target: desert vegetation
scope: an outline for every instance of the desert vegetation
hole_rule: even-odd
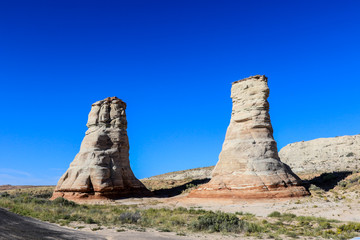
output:
[[[94,231],[106,228],[113,228],[120,232],[129,229],[146,232],[149,228],[164,232],[175,232],[179,235],[185,235],[198,232],[207,233],[214,233],[233,234],[245,236],[252,236],[258,238],[271,238],[275,239],[296,238],[302,236],[329,239],[347,239],[360,234],[360,223],[344,222],[324,218],[300,216],[288,213],[273,212],[266,217],[257,217],[253,214],[241,212],[231,213],[226,213],[218,211],[209,211],[198,208],[159,208],[155,206],[151,208],[146,208],[136,205],[96,205],[78,204],[59,197],[53,201],[48,201],[54,188],[48,187],[17,189],[0,193],[0,206],[18,214],[36,218],[45,221],[79,228],[90,227]]]

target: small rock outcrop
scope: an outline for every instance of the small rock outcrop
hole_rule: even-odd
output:
[[[266,77],[258,75],[237,81],[232,84],[231,95],[233,106],[231,118],[219,160],[212,174],[212,178],[209,183],[203,185],[191,192],[188,197],[205,198],[246,198],[250,199],[265,198],[272,198],[295,197],[309,195],[308,191],[301,185],[302,181],[293,173],[289,167],[280,161],[277,150],[277,145],[273,137],[273,129],[270,121],[269,106],[267,99],[269,95],[269,90]]]
[[[79,153],[75,157],[69,168],[58,182],[51,199],[62,197],[72,200],[105,199],[113,199],[121,197],[150,195],[150,191],[135,177],[130,167],[129,158],[129,143],[127,133],[127,123],[125,111],[126,107],[126,103],[116,97],[111,97],[94,103],[89,114],[87,125],[88,129],[82,142]]]
[[[360,135],[355,135],[353,136],[345,136],[330,138],[320,138],[309,141],[305,141],[288,144],[280,150],[279,155],[282,161],[290,166],[293,170],[295,172],[300,174],[319,173],[342,171],[352,171],[360,169]]]

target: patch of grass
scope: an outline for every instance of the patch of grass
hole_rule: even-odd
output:
[[[101,230],[103,229],[99,226],[100,227],[91,228],[92,231],[96,231]]]
[[[352,223],[344,224],[338,227],[339,230],[343,232],[346,231],[346,232],[350,232],[354,231],[356,232],[360,232],[360,223],[358,223],[350,222]]]
[[[277,211],[275,211],[271,213],[267,216],[270,217],[281,217],[281,213]]]
[[[141,217],[140,213],[138,211],[134,212],[130,212],[126,211],[126,212],[121,213],[118,219],[121,223],[126,223],[133,224],[138,222]]]
[[[261,226],[240,219],[234,214],[225,213],[221,212],[209,212],[205,214],[198,217],[197,220],[192,222],[192,228],[198,231],[221,232],[232,232],[236,233],[245,232],[262,232]]]

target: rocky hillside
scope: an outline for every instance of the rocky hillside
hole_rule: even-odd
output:
[[[152,180],[176,180],[195,179],[202,179],[211,178],[211,174],[214,167],[215,166],[211,166],[209,167],[195,168],[193,169],[178,171],[163,174],[154,176],[147,178],[141,179],[141,181]]]
[[[295,173],[319,173],[337,171],[355,171],[360,169],[360,135],[355,135],[353,136],[345,136],[330,138],[321,138],[309,141],[298,142],[289,144],[280,150],[279,154],[281,161],[289,165]]]
[[[209,167],[195,168],[193,169],[178,171],[157,175],[152,177],[146,178],[140,180],[148,189],[153,190],[157,190],[167,188],[172,188],[182,186],[186,189],[189,185],[197,184],[207,182],[211,177],[211,173],[215,166],[211,166]],[[200,181],[205,179],[206,181]]]

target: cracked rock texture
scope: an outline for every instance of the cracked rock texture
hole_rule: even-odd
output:
[[[355,135],[353,136],[345,136],[330,138],[321,138],[312,140],[293,143],[287,145],[280,150],[279,155],[282,161],[287,164],[297,173],[305,174],[310,173],[320,173],[337,171],[355,171],[360,169],[360,135]]]
[[[146,195],[150,193],[145,187],[134,175],[130,167],[129,158],[129,143],[127,133],[127,123],[125,111],[126,107],[126,103],[116,97],[111,97],[94,103],[89,114],[87,125],[88,129],[82,142],[79,153],[75,157],[69,168],[60,179],[54,191],[52,198],[63,197],[71,200],[102,199],[108,199],[138,195]]]
[[[273,131],[269,114],[269,104],[267,100],[269,94],[269,90],[266,77],[258,75],[237,81],[232,84],[231,95],[233,106],[230,122],[219,158],[219,160],[212,174],[212,178],[210,182],[192,191],[188,197],[207,198],[271,198],[294,197],[304,196],[309,194],[302,185],[302,181],[293,173],[289,167],[280,161],[277,150],[277,145],[273,137]]]

